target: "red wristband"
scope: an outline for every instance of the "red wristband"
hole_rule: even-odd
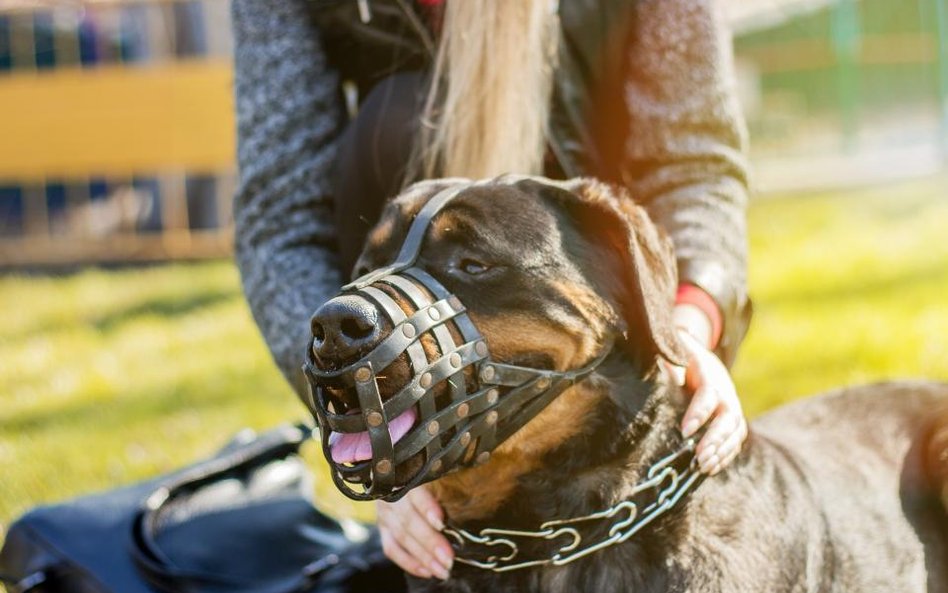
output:
[[[676,298],[676,304],[689,304],[696,307],[706,314],[711,324],[711,335],[709,349],[713,349],[718,345],[723,329],[723,321],[721,312],[717,304],[709,294],[699,287],[695,285],[687,283],[681,283],[678,288]]]

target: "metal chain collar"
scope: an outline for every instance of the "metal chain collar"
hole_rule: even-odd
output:
[[[626,541],[658,517],[673,508],[688,491],[702,478],[693,454],[696,442],[693,437],[687,440],[678,450],[649,467],[645,480],[635,486],[628,498],[604,510],[579,517],[546,521],[535,531],[486,528],[475,534],[463,529],[446,527],[443,532],[456,541],[456,562],[499,573],[540,566],[562,566],[601,550]],[[524,560],[519,558],[520,551],[517,541],[556,540],[565,537],[570,538],[566,543],[553,551],[549,557]],[[465,547],[472,544],[490,548],[491,554],[483,561],[460,555]],[[605,535],[590,543],[584,542],[579,527],[609,526]],[[651,491],[658,494],[642,509],[633,499],[639,495]],[[675,466],[675,462],[687,458],[688,464],[680,471]]]

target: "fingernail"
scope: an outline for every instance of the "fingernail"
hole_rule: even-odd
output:
[[[720,461],[717,455],[713,456],[704,463],[699,462],[701,466],[702,471],[709,474],[713,474],[713,470],[720,465]]]
[[[444,530],[444,525],[442,521],[438,515],[433,512],[428,512],[426,517],[430,525],[435,529],[439,531]]]
[[[434,573],[439,579],[443,580],[447,580],[450,576],[450,571],[443,566],[437,565],[431,568]]]
[[[710,458],[714,457],[717,452],[717,445],[710,445],[699,452],[697,457],[700,465],[705,466]]]
[[[453,559],[450,553],[442,547],[437,547],[435,550],[435,555],[440,563],[446,570],[450,571],[453,563]]]
[[[683,436],[687,438],[694,434],[700,426],[700,425],[697,419],[690,420],[683,426],[682,431]]]

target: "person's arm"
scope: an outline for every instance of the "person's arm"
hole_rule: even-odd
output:
[[[727,370],[746,331],[750,315],[747,287],[746,205],[747,199],[746,131],[735,94],[730,36],[716,0],[640,0],[628,50],[628,76],[624,91],[631,127],[625,149],[622,177],[634,197],[645,204],[651,216],[671,236],[677,252],[680,288],[673,318],[691,360],[677,378],[693,395],[682,420],[682,432],[689,437],[702,426],[708,426],[696,449],[701,471],[716,474],[737,455],[747,434],[747,426],[734,385]]]
[[[747,286],[746,206],[747,196],[746,131],[735,93],[731,39],[716,0],[641,0],[637,6],[634,30],[630,37],[628,79],[624,90],[631,126],[622,175],[633,196],[645,204],[651,216],[668,232],[675,244],[681,285],[697,287],[709,295],[719,309],[719,339],[710,345],[724,362],[730,365],[747,328],[750,314]],[[692,292],[686,303],[704,309],[715,327],[714,311]]]
[[[310,339],[309,316],[339,288],[341,278],[336,263],[336,238],[333,223],[329,170],[333,163],[342,115],[336,74],[329,68],[315,27],[311,24],[303,0],[268,2],[257,0],[233,0],[233,21],[235,40],[235,88],[238,134],[239,189],[235,201],[235,252],[244,290],[256,321],[277,364],[299,394],[306,388],[300,372],[305,347]]]

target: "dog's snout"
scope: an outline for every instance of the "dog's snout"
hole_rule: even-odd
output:
[[[313,335],[313,352],[321,362],[344,362],[369,349],[379,341],[381,331],[377,309],[370,303],[361,297],[350,295],[336,297],[328,301],[316,311],[310,323]]]

